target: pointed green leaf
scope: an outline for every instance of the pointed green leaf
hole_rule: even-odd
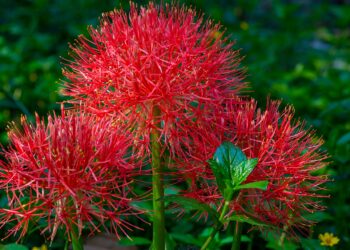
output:
[[[230,179],[227,179],[227,176],[225,179],[225,176],[222,170],[220,165],[215,161],[211,159],[208,162],[212,170],[216,180],[220,193],[223,195],[225,191],[225,187],[228,185],[224,182]]]
[[[131,201],[129,204],[133,207],[138,210],[140,210],[144,212],[144,215],[146,215],[150,221],[153,221],[152,210],[153,210],[152,203],[151,201]]]
[[[179,195],[174,195],[170,196],[166,196],[164,199],[166,200],[164,201],[173,202],[179,204],[188,209],[195,210],[199,210],[205,212],[206,212],[214,219],[216,223],[218,223],[219,213],[208,205],[200,202],[194,199],[188,197],[184,197]]]
[[[215,153],[213,157],[213,161],[215,161],[220,169],[220,170],[225,177],[231,177],[230,179],[234,179],[230,176],[235,172],[235,168],[247,159],[245,155],[242,150],[234,145],[230,142],[223,142],[218,148]]]
[[[267,190],[268,184],[269,184],[268,181],[258,181],[256,182],[252,182],[235,187],[235,190],[246,189],[254,188],[256,189]]]
[[[230,216],[227,220],[231,221],[235,221],[242,222],[257,226],[268,226],[268,225],[259,221],[249,217],[245,215],[234,215]]]
[[[230,142],[223,142],[217,149],[214,154],[213,158],[208,161],[215,177],[220,192],[226,201],[232,200],[235,191],[244,188],[250,187],[242,185],[240,188],[237,188],[240,184],[244,182],[254,169],[258,162],[258,158],[251,159],[247,159],[247,158],[241,149],[234,145]],[[253,188],[264,188],[263,183],[259,183],[260,187],[257,183]]]
[[[258,159],[256,158],[252,158],[254,159],[248,159],[242,162],[234,169],[232,170],[234,171],[232,175],[233,175],[233,180],[236,186],[240,185],[243,181],[244,182],[254,169],[258,162]]]
[[[172,236],[166,232],[165,237],[165,250],[175,250],[176,248],[176,243]]]
[[[220,240],[220,246],[226,245],[228,244],[232,245],[233,240],[233,236],[228,236]],[[246,235],[241,235],[241,242],[251,242],[251,239]]]
[[[232,188],[236,185],[235,181],[236,177],[236,167],[240,165],[241,163],[246,161],[247,159],[243,152],[236,146],[229,142],[223,142],[216,150],[212,159],[208,161],[216,178],[219,189],[223,195],[226,187]]]

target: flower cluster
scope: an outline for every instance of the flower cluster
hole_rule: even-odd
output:
[[[168,166],[174,166],[181,181],[190,179],[190,190],[185,195],[220,208],[223,198],[219,192],[212,172],[207,163],[219,145],[226,140],[241,148],[248,158],[258,158],[258,164],[245,182],[268,181],[268,190],[250,189],[242,190],[236,199],[231,202],[229,214],[244,215],[285,230],[302,229],[308,225],[308,221],[303,219],[304,213],[316,211],[321,208],[316,198],[323,197],[316,193],[327,178],[312,174],[324,166],[325,155],[319,151],[322,142],[300,122],[293,122],[293,109],[289,107],[279,112],[279,102],[269,102],[265,111],[258,109],[255,101],[239,98],[239,91],[245,87],[238,53],[224,37],[219,26],[205,20],[192,9],[176,6],[150,4],[140,8],[131,3],[130,14],[118,9],[103,15],[98,28],[89,27],[90,38],[81,35],[71,47],[71,60],[66,60],[63,72],[65,78],[63,92],[77,108],[72,111],[63,111],[61,116],[49,116],[47,123],[37,118],[35,126],[22,119],[22,130],[14,127],[9,131],[10,147],[3,152],[4,161],[0,161],[0,186],[7,194],[9,208],[0,208],[0,227],[14,225],[9,231],[8,235],[19,233],[21,237],[27,233],[30,223],[34,222],[42,226],[41,231],[49,234],[52,241],[60,228],[64,229],[68,237],[79,238],[84,228],[92,232],[104,229],[118,235],[119,230],[125,234],[135,226],[126,220],[128,215],[137,216],[139,212],[130,208],[130,199],[133,195],[130,184],[140,172],[146,159],[151,163],[155,154],[158,162],[165,162],[164,157],[170,155]],[[153,155],[153,143],[161,150]],[[159,176],[165,172],[155,172],[160,183],[164,181]],[[163,186],[156,193],[162,198]],[[157,199],[154,203],[162,203],[165,199]]]
[[[41,232],[49,232],[52,240],[59,228],[64,228],[68,235],[73,231],[77,231],[80,235],[83,228],[89,228],[92,233],[102,227],[117,234],[117,229],[129,229],[133,227],[119,215],[134,214],[129,206],[128,191],[127,186],[136,164],[131,162],[130,158],[126,157],[131,144],[130,136],[115,126],[112,120],[104,119],[99,119],[91,115],[73,112],[63,112],[62,116],[49,116],[47,125],[37,117],[36,126],[29,124],[24,117],[22,121],[22,129],[12,128],[9,132],[11,147],[2,153],[7,162],[0,162],[0,186],[7,193],[9,208],[0,210],[1,226],[16,224],[13,228],[9,229],[8,235],[21,231],[20,238],[26,234],[29,224],[34,222],[39,224],[43,220],[47,221],[46,227],[42,228]]]
[[[242,72],[238,67],[239,61],[238,52],[232,49],[232,44],[227,42],[219,31],[220,25],[214,25],[209,21],[205,22],[194,10],[183,7],[157,6],[151,3],[145,8],[139,9],[132,3],[129,15],[122,10],[117,10],[104,14],[101,20],[100,27],[89,29],[91,38],[80,36],[75,45],[71,46],[73,61],[68,61],[64,74],[68,80],[65,84],[64,94],[73,97],[72,102],[78,102],[83,101],[85,106],[89,107],[91,112],[101,115],[108,115],[117,116],[133,130],[136,138],[140,140],[138,147],[140,152],[149,151],[151,129],[157,129],[162,138],[163,150],[168,149],[172,155],[186,155],[190,137],[201,128],[209,130],[216,117],[222,110],[222,104],[236,95],[244,85],[242,81]]]
[[[279,102],[268,101],[266,111],[258,110],[256,101],[252,100],[241,104],[228,105],[229,115],[226,119],[226,125],[231,132],[221,135],[204,134],[201,140],[196,143],[197,149],[195,158],[199,159],[203,152],[207,152],[212,155],[219,144],[223,141],[229,141],[241,148],[248,158],[258,158],[258,163],[253,172],[248,177],[245,183],[267,180],[269,184],[266,191],[255,189],[245,189],[240,191],[240,195],[232,202],[230,214],[243,214],[269,225],[290,230],[297,229],[301,230],[307,228],[311,222],[303,218],[304,214],[322,209],[316,198],[325,197],[317,193],[321,188],[321,184],[327,181],[327,176],[314,175],[315,171],[324,167],[327,156],[320,152],[321,140],[316,138],[313,131],[305,129],[302,123],[292,121],[294,115],[292,107],[286,107],[283,112],[279,112]],[[198,199],[203,202],[218,204],[217,196],[212,194],[218,193],[216,185],[211,184],[211,189],[203,189],[203,186],[210,186],[214,177],[208,166],[204,172],[199,170],[192,176],[194,184],[191,191],[185,195]],[[201,162],[193,162],[203,170],[207,160],[204,156]]]

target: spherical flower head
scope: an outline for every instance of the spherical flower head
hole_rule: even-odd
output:
[[[90,39],[81,35],[71,47],[72,62],[67,60],[67,66],[63,72],[67,79],[64,85],[63,93],[71,97],[73,102],[83,101],[93,113],[118,116],[131,127],[136,135],[141,140],[139,149],[149,150],[150,133],[152,129],[157,129],[161,135],[164,145],[163,149],[168,148],[174,154],[181,155],[188,142],[188,138],[200,128],[204,127],[209,129],[212,122],[222,108],[222,103],[235,96],[244,85],[242,81],[242,73],[238,67],[239,62],[238,53],[232,49],[232,43],[228,43],[224,38],[219,25],[215,25],[210,21],[203,21],[203,16],[198,16],[194,10],[176,6],[158,6],[152,3],[145,7],[139,8],[132,3],[130,13],[125,13],[122,9],[103,14],[99,28],[89,28]]]
[[[203,134],[201,141],[197,140],[197,158],[199,159],[201,152],[214,152],[217,146],[224,141],[229,141],[240,148],[248,158],[257,158],[259,162],[245,182],[268,181],[267,190],[253,189],[243,189],[237,198],[231,202],[231,209],[230,214],[243,214],[269,225],[291,231],[307,229],[312,222],[304,219],[304,215],[322,209],[319,198],[326,197],[318,193],[322,184],[327,181],[327,177],[323,175],[318,175],[314,173],[325,166],[327,156],[319,150],[323,142],[314,136],[314,132],[305,128],[302,122],[293,122],[294,113],[292,107],[287,107],[280,113],[279,108],[279,102],[268,102],[265,112],[257,108],[256,102],[252,100],[239,105],[235,104],[228,107],[231,115],[225,119],[232,132],[221,135]],[[213,181],[214,177],[208,166],[206,171],[202,171],[201,175],[206,174],[205,182],[211,182],[212,190],[208,193],[208,197],[214,197],[212,193],[219,190]],[[200,192],[204,201],[203,191],[194,186],[187,196],[196,197],[195,193]],[[200,178],[195,170],[193,183],[197,183]],[[209,203],[217,204],[217,200],[212,199]]]
[[[42,232],[50,235],[51,241],[55,237],[57,230],[64,230],[70,238],[72,233],[81,233],[82,229],[87,229],[92,233],[101,229],[113,232],[118,236],[119,231],[126,233],[124,229],[131,229],[133,226],[125,220],[126,215],[136,213],[131,210],[128,197],[130,177],[136,165],[127,156],[131,143],[130,138],[125,131],[117,128],[110,119],[102,118],[102,119],[76,112],[69,112],[60,116],[49,116],[47,125],[37,117],[36,125],[29,124],[24,117],[22,121],[22,129],[12,128],[9,132],[10,147],[2,153],[7,162],[0,162],[0,187],[5,190],[8,198],[8,208],[0,208],[0,226],[14,225],[8,232],[8,236],[17,234],[20,238],[26,234],[29,226],[37,223],[42,226],[44,221],[46,226],[40,228]]]

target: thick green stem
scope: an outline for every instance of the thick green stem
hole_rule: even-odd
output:
[[[241,223],[237,221],[235,227],[234,235],[233,239],[233,243],[231,249],[232,250],[238,250],[240,249],[241,237],[242,227],[242,223]]]
[[[152,244],[153,250],[165,250],[165,231],[164,208],[164,191],[163,176],[160,155],[160,143],[159,145],[160,134],[156,127],[151,133],[151,154],[152,160],[151,164],[152,168],[152,177],[153,199],[153,242]],[[153,110],[153,115],[155,118],[159,117],[160,113],[159,109],[155,106]],[[160,126],[160,124],[156,124],[156,126]]]
[[[230,201],[225,201],[224,205],[221,212],[219,219],[220,224],[215,226],[212,231],[211,233],[203,245],[202,244],[201,250],[203,250],[207,249],[214,238],[217,232],[221,229],[223,225],[223,221],[226,214],[229,208]],[[231,193],[229,199],[227,200],[231,200],[232,198],[233,193]]]

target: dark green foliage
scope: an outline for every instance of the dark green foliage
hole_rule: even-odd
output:
[[[250,91],[245,92],[259,100],[259,105],[263,106],[268,95],[273,99],[283,99],[283,104],[293,104],[298,116],[316,129],[319,136],[323,136],[325,143],[324,149],[331,155],[331,165],[324,171],[335,180],[327,185],[332,197],[328,202],[328,209],[316,218],[319,222],[309,240],[301,241],[305,248],[318,243],[317,238],[319,233],[332,232],[341,239],[337,249],[348,249],[350,245],[350,228],[348,224],[350,220],[350,187],[349,183],[350,175],[350,31],[350,2],[346,0],[340,1],[300,1],[256,0],[216,1],[192,0],[185,3],[193,6],[212,18],[222,23],[229,38],[237,41],[236,48],[242,48],[241,54],[246,57],[241,64],[247,68],[247,80],[250,84]],[[68,42],[72,43],[79,34],[86,34],[87,24],[96,25],[101,12],[122,6],[127,8],[129,1],[116,1],[78,0],[74,1],[62,0],[17,0],[11,1],[1,0],[0,5],[0,141],[6,145],[6,124],[12,120],[18,121],[21,114],[25,114],[33,118],[34,112],[44,115],[50,110],[59,108],[58,102],[64,99],[59,94],[61,72],[60,57],[67,58]],[[204,225],[170,219],[168,223],[177,223],[184,234],[200,235]],[[170,229],[169,242],[177,241],[184,237],[178,234],[171,236],[175,229]],[[263,241],[260,237],[253,242]],[[191,241],[179,240],[185,244]],[[259,249],[258,245],[254,245],[254,249]],[[39,245],[32,242],[30,246]],[[258,244],[263,248],[264,244]]]
[[[213,158],[209,160],[209,164],[215,176],[216,182],[218,186],[221,193],[226,201],[231,201],[234,197],[233,195],[235,191],[242,189],[249,188],[255,188],[262,189],[266,190],[268,183],[267,181],[262,181],[242,184],[247,178],[254,169],[258,162],[258,159],[248,159],[241,149],[229,142],[223,142],[218,148],[215,152]]]

